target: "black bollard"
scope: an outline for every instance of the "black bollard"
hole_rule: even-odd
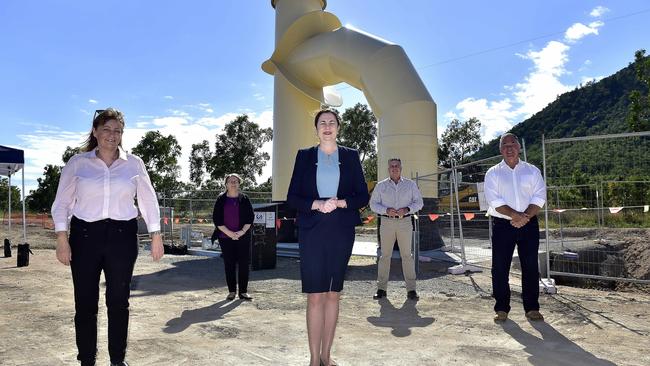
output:
[[[29,244],[25,243],[26,244],[19,244],[17,247],[17,267],[21,267],[28,266],[29,264],[29,255],[34,253],[29,249]]]
[[[4,256],[8,258],[12,256],[11,249],[11,244],[9,239],[5,237],[4,242]]]

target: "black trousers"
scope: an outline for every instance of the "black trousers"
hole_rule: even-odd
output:
[[[515,246],[516,246],[522,270],[522,298],[525,311],[539,310],[539,268],[538,264],[539,232],[539,225],[536,217],[532,218],[526,225],[520,228],[513,227],[508,220],[494,217],[493,222],[492,245],[492,275],[493,295],[496,301],[494,311],[510,311],[510,300],[511,294],[509,284],[509,274]]]
[[[219,238],[219,242],[223,255],[226,279],[229,292],[237,292],[237,284],[239,288],[239,293],[246,293],[249,279],[250,251],[250,235],[246,235],[238,240],[233,240],[229,238]]]
[[[97,349],[97,320],[100,276],[103,269],[106,282],[106,301],[108,320],[108,348],[111,362],[116,363],[124,360],[127,346],[130,286],[134,265],[138,254],[137,233],[137,219],[122,221],[108,219],[95,222],[88,222],[72,217],[70,229],[70,241],[72,256],[71,266],[74,288],[76,341],[79,352],[77,358],[84,364],[94,365]]]

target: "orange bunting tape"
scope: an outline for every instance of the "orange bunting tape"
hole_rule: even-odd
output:
[[[430,220],[433,221],[434,221],[439,218],[439,215],[435,214],[428,214]]]
[[[463,213],[464,216],[467,221],[472,220],[475,216],[475,214],[473,213]]]

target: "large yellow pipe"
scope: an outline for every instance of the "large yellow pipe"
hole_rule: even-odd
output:
[[[436,172],[437,161],[436,106],[410,61],[401,47],[365,33],[342,27],[335,16],[322,10],[326,3],[316,0],[277,0],[272,2],[276,9],[276,31],[283,30],[283,35],[276,34],[276,49],[271,59],[264,63],[263,70],[275,76],[273,163],[273,200],[285,200],[294,159],[297,148],[312,145],[315,141],[311,116],[318,108],[320,103],[329,104],[322,87],[345,82],[363,91],[378,121],[378,179],[387,177],[387,160],[392,157],[402,158],[404,176]],[[424,197],[437,197],[437,185],[421,183],[420,187]],[[285,134],[291,138],[288,144]],[[289,100],[290,106],[283,105]]]

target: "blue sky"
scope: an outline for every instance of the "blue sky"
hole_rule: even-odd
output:
[[[188,158],[191,145],[207,138],[212,143],[224,124],[243,112],[262,126],[272,126],[273,78],[259,68],[274,50],[274,11],[268,0],[106,1],[47,1],[1,0],[0,5],[0,76],[1,144],[26,150],[26,189],[34,189],[45,164],[62,164],[60,158],[67,145],[78,145],[89,131],[93,110],[113,106],[125,111],[127,123],[123,144],[130,150],[148,130],[159,130],[164,134],[174,134],[183,147],[182,176],[186,180],[189,174]],[[610,75],[631,62],[635,50],[650,47],[650,3],[641,0],[611,1],[572,1],[558,0],[532,1],[329,0],[326,10],[336,14],[343,23],[403,46],[437,104],[439,135],[451,118],[480,118],[485,141],[537,112],[562,93],[586,81]],[[338,84],[345,108],[366,100],[361,92]],[[263,176],[271,175],[269,164]]]

